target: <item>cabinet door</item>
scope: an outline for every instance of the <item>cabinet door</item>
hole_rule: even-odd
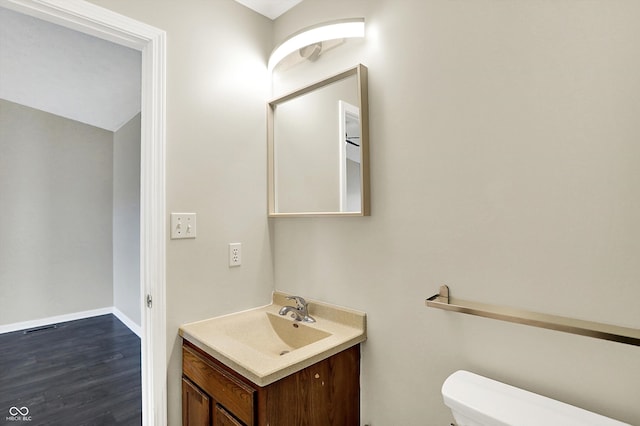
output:
[[[220,405],[216,403],[214,410],[214,426],[246,426],[236,419],[229,413]]]
[[[182,404],[183,426],[211,426],[211,401],[209,397],[196,386],[187,379],[183,377],[182,382]]]

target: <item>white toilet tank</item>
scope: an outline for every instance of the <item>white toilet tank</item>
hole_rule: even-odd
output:
[[[461,370],[454,373],[447,378],[442,387],[442,392],[445,404],[451,409],[458,426],[618,426],[629,425],[577,407],[530,392],[466,371]]]

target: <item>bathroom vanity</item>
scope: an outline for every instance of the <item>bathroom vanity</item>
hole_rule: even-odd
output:
[[[291,304],[283,293],[274,292],[272,304],[250,310],[180,326],[183,345],[182,411],[184,426],[209,425],[220,426],[296,426],[303,424],[311,426],[359,425],[360,413],[359,377],[360,373],[360,343],[366,340],[366,315],[361,312],[312,301],[308,305],[308,312],[316,321],[311,323],[296,320],[294,315],[282,315],[283,308]]]
[[[359,425],[360,412],[359,399],[359,371],[360,349],[359,344],[264,387],[258,386],[187,342],[183,343],[183,377],[182,382],[183,426],[211,425],[216,426],[265,426],[269,425],[294,426],[303,424],[320,426],[339,425]]]

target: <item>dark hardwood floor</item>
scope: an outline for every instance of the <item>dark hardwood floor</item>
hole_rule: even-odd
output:
[[[140,339],[111,314],[91,318],[57,324],[57,328],[24,333],[20,331],[0,335],[0,425],[52,425],[59,426],[108,425],[141,425],[141,386]],[[27,417],[22,417],[27,408]]]

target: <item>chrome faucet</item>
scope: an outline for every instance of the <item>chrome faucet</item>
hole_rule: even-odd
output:
[[[279,314],[284,315],[291,313],[291,317],[298,321],[313,323],[317,321],[308,314],[308,305],[306,301],[302,297],[296,296],[288,296],[287,299],[290,300],[295,300],[297,306],[285,306],[280,309]]]

